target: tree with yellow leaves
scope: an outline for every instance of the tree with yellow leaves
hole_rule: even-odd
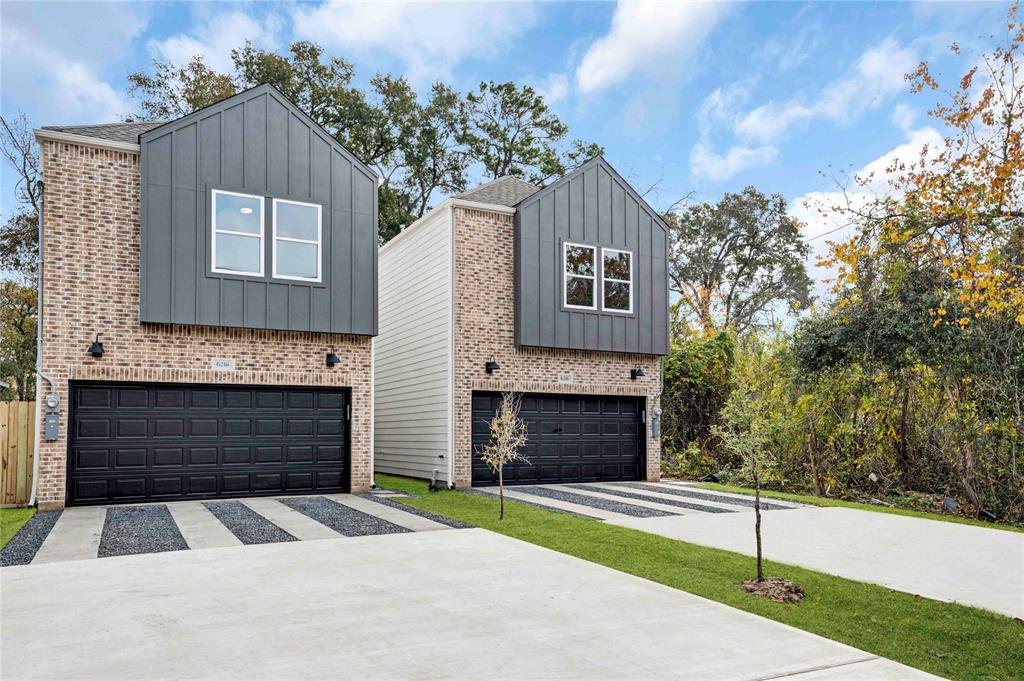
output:
[[[1008,11],[1006,39],[990,52],[977,56],[955,86],[944,85],[927,61],[906,77],[913,93],[939,93],[940,101],[928,112],[950,130],[941,148],[923,148],[914,162],[895,161],[887,170],[892,193],[860,207],[850,204],[840,209],[857,229],[854,238],[831,245],[831,256],[823,264],[839,266],[836,292],[855,287],[868,262],[894,254],[915,264],[939,267],[949,282],[946,298],[930,310],[934,325],[951,324],[963,328],[982,316],[1007,316],[1024,326],[1024,77],[1021,51],[1024,47],[1024,25],[1019,22],[1016,2]],[[955,43],[950,48],[954,56],[963,56]],[[860,177],[857,182],[866,186],[874,178]]]

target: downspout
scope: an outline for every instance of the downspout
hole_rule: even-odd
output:
[[[36,410],[32,485],[28,502],[29,507],[35,506],[37,494],[39,474],[43,403],[41,378],[49,384],[50,395],[56,393],[54,381],[42,371],[43,347],[43,303],[44,237],[43,222],[44,184],[41,179],[37,184],[39,191],[39,203],[37,211],[37,316],[36,373],[38,377],[36,383]]]

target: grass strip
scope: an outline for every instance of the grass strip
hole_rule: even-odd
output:
[[[954,679],[1017,679],[1024,668],[1024,624],[1007,617],[973,607],[944,603],[772,561],[766,561],[767,575],[788,577],[802,586],[808,595],[800,604],[778,604],[741,591],[740,584],[754,575],[754,559],[726,551],[678,541],[577,516],[554,513],[531,506],[509,502],[504,522],[498,520],[498,500],[454,491],[427,492],[427,482],[377,474],[377,484],[404,491],[419,497],[394,499],[399,502],[651,580],[775,620],[941,676]]]
[[[0,548],[3,548],[36,512],[35,508],[28,508],[21,507],[17,508],[4,508],[0,509]]]
[[[1000,524],[949,514],[943,514],[872,504],[808,495],[781,492],[761,489],[761,497],[783,500],[825,507],[840,507],[947,522],[983,527],[1000,530],[1024,533],[1024,528],[1016,525]],[[754,496],[754,489],[714,483],[698,483],[697,487],[709,490]]]

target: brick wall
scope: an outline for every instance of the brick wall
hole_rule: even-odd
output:
[[[517,347],[514,342],[514,295],[513,216],[457,206],[454,210],[455,252],[455,319],[454,340],[455,374],[454,384],[455,442],[454,465],[456,486],[465,487],[471,485],[471,395],[473,390],[646,396],[647,413],[651,415],[659,388],[659,357],[622,353]],[[648,481],[660,479],[660,440],[652,437],[648,424],[646,448],[647,455],[646,472]],[[493,357],[502,368],[490,376],[484,372],[484,363]],[[646,376],[634,381],[630,379],[630,369],[640,365]],[[574,383],[558,383],[558,375],[563,372],[573,373]]]
[[[44,331],[43,371],[53,379],[61,399],[59,441],[41,443],[38,496],[40,507],[52,508],[64,505],[68,440],[68,380],[92,380],[268,385],[348,386],[352,388],[352,491],[365,491],[371,483],[372,431],[372,354],[370,338],[335,334],[179,325],[141,324],[139,318],[140,178],[138,154],[45,141],[41,146],[45,186]],[[212,371],[209,361],[216,356],[236,359],[235,372]],[[95,360],[86,353],[96,333],[102,334],[105,355]],[[324,365],[324,354],[333,346],[342,363],[328,370]]]

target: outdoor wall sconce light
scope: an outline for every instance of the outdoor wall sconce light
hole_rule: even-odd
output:
[[[636,380],[641,377],[645,376],[643,369],[638,366],[630,370],[630,376],[631,380]]]
[[[333,367],[341,362],[336,353],[333,347],[326,355],[325,363],[327,367]]]
[[[88,351],[91,356],[95,358],[101,358],[104,354],[104,350],[102,342],[100,340],[100,334],[96,334],[95,340],[91,345]]]
[[[485,373],[492,374],[496,370],[500,369],[500,365],[492,359],[492,360],[486,362],[485,367]]]

